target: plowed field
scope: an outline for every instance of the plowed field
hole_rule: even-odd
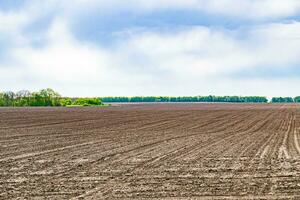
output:
[[[183,104],[147,104],[123,105],[100,108],[0,108],[0,199],[152,199],[300,199],[300,105],[290,104],[203,104],[199,103]]]

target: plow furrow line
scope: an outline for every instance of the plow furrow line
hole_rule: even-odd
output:
[[[15,160],[27,158],[41,155],[55,152],[60,151],[61,151],[78,147],[80,147],[97,143],[98,142],[92,141],[94,142],[89,142],[73,145],[68,146],[54,149],[48,150],[37,152],[23,154],[15,156],[8,157],[0,159],[0,162],[12,161]]]
[[[294,141],[296,149],[299,155],[300,155],[300,147],[298,138],[297,133],[296,129],[295,131],[294,129]]]
[[[289,121],[287,131],[286,130],[280,149],[279,147],[278,158],[280,159],[284,158],[289,159],[291,158],[287,150],[287,144],[288,146],[287,141],[288,137],[291,130],[292,124],[295,119],[295,116],[292,116]]]

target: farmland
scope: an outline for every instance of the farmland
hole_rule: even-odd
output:
[[[0,199],[45,199],[147,199],[151,198],[166,199],[209,199],[213,197],[217,199],[291,199],[300,198],[300,104],[256,104],[158,103],[156,104],[124,104],[108,107],[52,108],[0,108]]]

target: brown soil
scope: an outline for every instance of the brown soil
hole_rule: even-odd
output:
[[[207,104],[195,103],[187,104],[142,104],[122,105],[100,108],[0,108],[0,199],[147,199],[151,198],[160,199],[300,199],[300,105],[266,104]]]

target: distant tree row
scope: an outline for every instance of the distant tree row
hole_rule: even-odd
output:
[[[100,97],[100,99],[104,102],[110,103],[117,102],[224,102],[247,103],[265,103],[269,101],[266,97],[254,96],[244,96],[246,97],[238,96],[215,96],[209,95],[211,96],[187,96],[177,97],[157,96],[148,96],[142,97],[144,96],[126,97]]]
[[[74,105],[83,106],[100,105],[104,104],[102,102],[99,98],[63,98],[60,94],[56,92],[52,89],[48,88],[49,89],[43,89],[37,92],[31,92],[27,90],[23,90],[15,93],[10,91],[8,92],[0,92],[0,106],[14,107],[37,106],[67,106]]]
[[[290,97],[273,97],[271,100],[272,103],[299,103],[300,101],[300,96],[298,96],[294,98]]]
[[[102,101],[106,103],[121,102],[221,102],[244,103],[267,103],[268,101],[267,97],[257,96],[215,96],[211,95],[207,96],[183,96],[179,97],[157,96],[145,96],[123,97],[111,97],[89,98],[71,98],[63,97],[52,89],[48,88],[49,89],[43,89],[37,92],[31,92],[27,90],[22,90],[15,93],[10,91],[8,92],[0,92],[0,106],[16,106],[14,107],[23,106],[71,106],[73,105],[86,106],[103,105]],[[300,103],[300,96],[294,98],[290,97],[274,97],[271,99],[271,103]]]

